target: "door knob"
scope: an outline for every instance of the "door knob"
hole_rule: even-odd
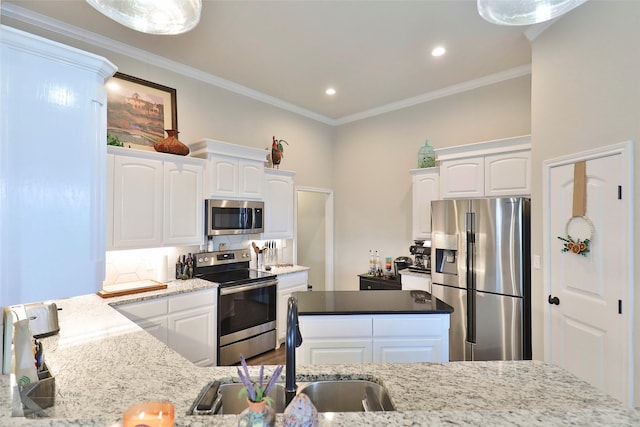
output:
[[[559,305],[560,303],[560,301],[558,297],[553,297],[550,295],[549,294],[548,299],[549,304]]]

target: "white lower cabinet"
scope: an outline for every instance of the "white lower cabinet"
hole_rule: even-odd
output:
[[[289,297],[295,292],[303,292],[307,291],[308,279],[308,271],[305,270],[286,274],[278,274],[277,297],[277,331],[278,345],[284,341],[286,336],[286,324],[288,304]]]
[[[372,343],[371,339],[352,339],[330,340],[314,340],[301,351],[297,352],[297,363],[306,365],[311,364],[340,364],[367,363],[372,360]]]
[[[412,272],[405,273],[401,272],[401,290],[418,290],[425,291],[431,294],[431,276],[426,274],[420,273],[410,273]]]
[[[372,361],[372,318],[368,315],[333,315],[329,316],[299,316],[299,324],[304,343],[297,349],[296,362],[300,364],[331,364],[354,363],[366,363]]]
[[[334,315],[300,316],[299,321],[303,342],[297,350],[296,361],[300,364],[386,363],[425,362],[443,362],[449,360],[449,314],[384,315]]]
[[[168,326],[167,322],[168,298],[160,298],[156,299],[115,306],[114,308],[149,333],[162,342],[166,344],[167,340],[167,332]]]
[[[389,315],[373,316],[373,363],[380,363],[443,362],[449,361],[449,314],[432,314],[428,315]]]
[[[198,366],[216,366],[216,360],[217,290],[211,289],[164,297],[151,300],[116,306],[117,310],[159,340]]]

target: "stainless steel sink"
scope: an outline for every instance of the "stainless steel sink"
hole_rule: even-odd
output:
[[[221,396],[221,406],[217,413],[220,414],[240,414],[243,410],[247,408],[247,403],[245,398],[238,397],[238,394],[243,387],[243,385],[239,383],[235,383],[231,384],[224,384],[220,385],[219,392]],[[275,384],[274,386],[268,395],[273,401],[271,406],[278,413],[282,413],[286,405],[285,400],[285,387],[281,384]]]
[[[304,393],[308,396],[315,406],[318,412],[362,412],[366,410],[371,411],[395,411],[385,387],[373,382],[364,380],[339,380],[335,381],[321,381],[313,382],[298,388],[298,393]]]
[[[336,380],[329,381],[302,382],[298,384],[298,393],[305,393],[313,403],[319,412],[362,412],[366,410],[373,411],[396,411],[389,398],[386,388],[372,381],[360,380]],[[243,386],[239,383],[223,384],[216,385],[217,389],[210,387],[213,383],[203,389],[203,390],[191,409],[190,413],[211,415],[216,414],[239,414],[247,407],[246,400],[237,396]],[[277,383],[268,395],[273,400],[272,406],[277,413],[283,413],[286,405],[284,384]]]

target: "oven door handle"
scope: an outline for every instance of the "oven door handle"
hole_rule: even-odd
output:
[[[272,286],[276,286],[278,282],[276,279],[271,281],[261,282],[257,284],[252,284],[241,286],[235,286],[224,288],[220,288],[220,295],[227,295],[239,293],[256,289],[268,287]]]

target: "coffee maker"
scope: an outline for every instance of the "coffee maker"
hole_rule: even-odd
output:
[[[413,265],[409,267],[410,270],[423,272],[430,273],[431,269],[431,246],[424,246],[424,240],[415,240],[413,245],[411,245],[409,249],[411,254],[414,255],[414,261]]]

